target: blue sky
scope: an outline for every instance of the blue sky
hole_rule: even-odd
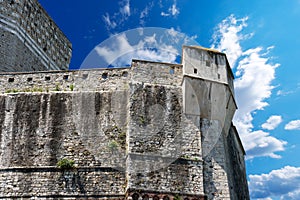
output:
[[[202,46],[215,48],[226,53],[230,62],[235,76],[236,96],[239,108],[234,119],[247,153],[247,173],[251,195],[251,199],[300,199],[300,161],[298,153],[300,149],[300,108],[299,104],[300,92],[300,67],[297,61],[300,56],[299,45],[300,47],[300,0],[266,0],[238,1],[228,0],[224,1],[216,0],[205,1],[201,0],[122,0],[108,1],[90,0],[84,1],[62,0],[39,0],[42,5],[70,40],[73,45],[73,55],[70,68],[74,69],[79,68],[86,57],[96,46],[113,35],[132,29],[140,27],[160,27],[183,33],[193,39]]]

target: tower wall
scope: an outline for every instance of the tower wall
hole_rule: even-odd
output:
[[[238,149],[242,149],[241,145],[233,142],[228,145],[227,141],[236,140],[236,136],[232,131],[232,119],[237,107],[234,100],[233,75],[230,68],[225,54],[211,50],[198,47],[183,47],[183,82],[182,86],[183,90],[183,110],[187,117],[198,127],[201,132],[201,141],[203,164],[203,173],[204,191],[208,199],[241,199],[240,191],[234,190],[235,185],[239,180],[232,178],[236,169],[245,170],[244,163],[240,163],[236,162],[236,157],[231,156],[235,154],[230,151],[234,148]],[[244,156],[244,152],[237,155],[240,158]],[[245,195],[242,199],[249,199],[249,196]],[[245,186],[245,181],[242,182]]]
[[[126,163],[127,168],[128,186],[129,196],[133,199],[149,197],[154,198],[172,199],[176,198],[187,199],[193,198],[200,199],[205,199],[203,188],[201,142],[200,132],[195,125],[186,118],[182,111],[182,91],[181,87],[182,73],[182,66],[163,63],[157,63],[141,61],[134,61],[133,63],[130,87],[129,123],[128,142],[128,155]]]
[[[71,57],[71,44],[69,41],[40,5],[37,0],[14,0],[10,1],[0,1],[0,38],[1,36],[0,49],[1,57],[0,62],[1,72],[30,71],[59,70],[68,69]]]

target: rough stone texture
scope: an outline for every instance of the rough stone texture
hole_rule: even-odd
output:
[[[236,109],[231,83],[233,78],[229,67],[225,55],[206,49],[191,47],[191,51],[184,47],[183,65],[179,65],[133,60],[131,68],[76,71],[61,71],[34,73],[8,73],[0,75],[0,162],[0,197],[6,198],[71,199],[81,198],[96,199],[125,199],[175,200],[210,199],[249,199],[244,162],[244,151],[236,131],[231,121]],[[212,64],[220,73],[220,82],[218,76],[210,77],[210,67],[197,62],[194,55],[206,55],[207,52],[216,60],[226,59],[223,64]],[[68,171],[58,169],[55,164],[63,158],[74,160],[76,168]],[[193,65],[197,67],[196,73],[191,69]],[[198,71],[209,71],[199,75]],[[185,66],[188,61],[190,65]]]
[[[0,71],[4,72],[21,71],[33,71],[56,70],[68,69],[71,57],[71,44],[69,41],[41,6],[37,0],[0,0],[0,56],[1,54],[0,63]]]

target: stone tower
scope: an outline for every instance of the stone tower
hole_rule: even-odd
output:
[[[245,177],[245,172],[242,177],[240,174],[246,166],[241,162],[244,151],[240,141],[236,130],[231,122],[234,114],[237,108],[235,100],[233,82],[234,76],[231,70],[225,54],[214,50],[200,47],[183,47],[183,99],[184,113],[201,131],[201,138],[204,178],[204,191],[207,195],[209,199],[219,198],[224,199],[247,199],[247,189],[234,185],[238,183],[247,184]],[[234,153],[238,148],[239,154]],[[235,165],[237,161],[242,165]],[[241,169],[237,172],[236,166]],[[233,147],[232,142],[237,142]],[[236,149],[232,149],[235,145]],[[238,157],[230,157],[233,155]]]
[[[30,71],[66,70],[69,66],[72,51],[70,42],[41,6],[37,0],[0,0],[0,72]]]

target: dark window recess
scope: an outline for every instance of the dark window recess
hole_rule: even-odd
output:
[[[68,80],[69,76],[70,75],[64,75],[63,78],[63,80]]]
[[[211,66],[211,62],[207,60],[206,62],[206,66],[210,67]]]
[[[197,74],[197,70],[198,69],[194,68],[194,74]]]
[[[31,82],[33,79],[34,78],[31,77],[27,78],[27,82]]]
[[[220,74],[218,74],[218,79],[220,79]]]
[[[87,79],[88,78],[88,74],[83,74],[82,77],[83,79]]]
[[[134,193],[132,197],[133,200],[138,200],[139,199],[139,195],[136,193]]]
[[[215,63],[218,67],[218,56],[215,56]]]
[[[159,198],[156,194],[153,198],[153,200],[159,200]]]
[[[14,82],[14,78],[10,78],[9,77],[8,82],[12,83],[10,82]]]
[[[43,50],[44,51],[46,52],[47,51],[47,47],[44,47]]]
[[[175,68],[173,67],[171,67],[169,72],[172,76],[175,72]]]
[[[103,73],[102,75],[102,79],[107,79],[108,77],[108,73]]]
[[[51,78],[48,76],[46,76],[45,79],[45,81],[50,81]]]
[[[128,72],[126,71],[125,70],[122,74],[123,77],[128,77]]]
[[[149,200],[149,196],[146,194],[142,196],[142,200]]]
[[[169,200],[171,199],[167,196],[165,196],[164,195],[163,200]]]

